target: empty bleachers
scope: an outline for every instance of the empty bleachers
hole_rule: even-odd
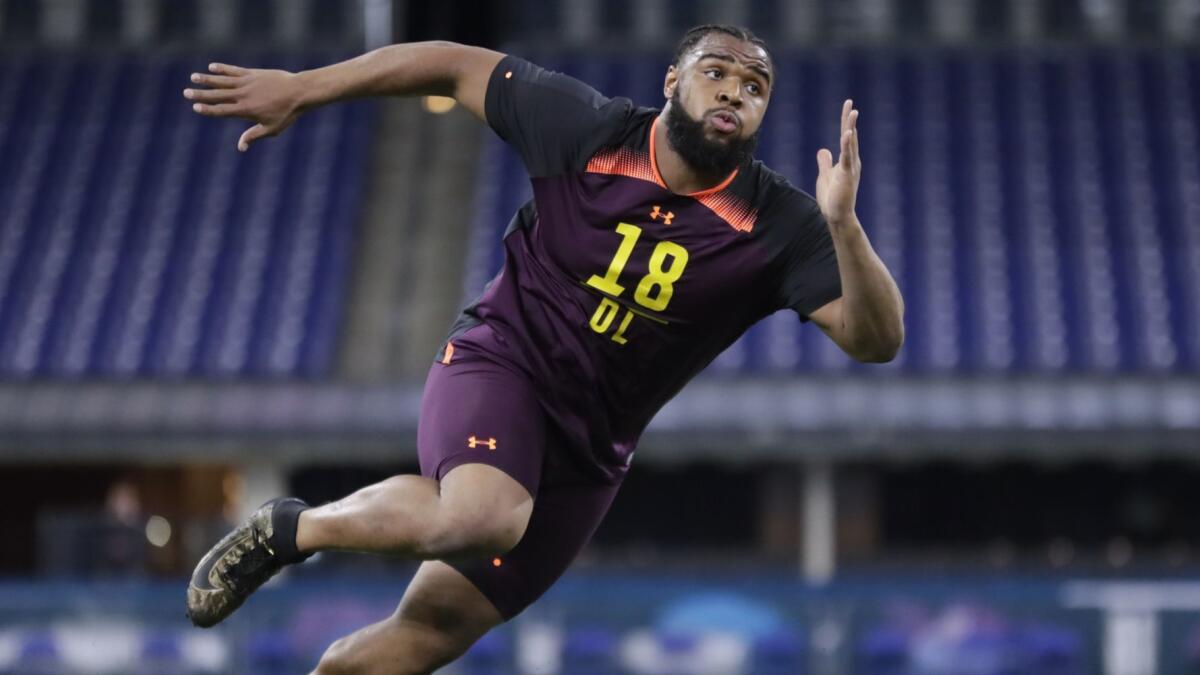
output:
[[[234,144],[247,122],[205,119],[193,113],[181,93],[191,71],[205,68],[205,57],[14,53],[0,60],[0,378],[304,377],[326,375],[332,363],[371,130],[372,108],[360,104],[337,106],[306,115],[284,134],[240,154]],[[330,60],[327,54],[302,59],[224,56],[228,61],[296,68]]]
[[[870,52],[848,51],[778,56],[777,78],[758,156],[810,193],[816,177],[815,150],[835,142],[840,101],[853,97],[860,109],[864,173],[857,207],[876,247],[899,281],[907,303],[907,343],[896,361],[884,367],[855,365],[822,335],[782,312],[754,327],[709,368],[713,373],[833,372],[842,371],[962,374],[1042,373],[1145,374],[1200,371],[1200,115],[1200,58],[1190,51],[1065,51],[1049,53]],[[494,137],[485,152],[472,257],[494,271],[501,262],[500,236],[512,213],[530,194],[518,157]],[[664,59],[530,56],[533,60],[580,77],[610,95],[625,95],[644,105],[660,106]],[[466,296],[474,296],[489,275],[469,267]]]

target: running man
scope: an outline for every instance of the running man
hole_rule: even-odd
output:
[[[298,499],[273,499],[215,546],[199,563],[188,590],[188,615],[201,627],[221,622],[278,569],[326,549],[384,553],[424,560],[393,616],[333,643],[315,673],[428,673],[458,657],[485,632],[528,608],[564,572],[601,522],[630,465],[639,436],[657,411],[752,324],[784,307],[813,322],[854,359],[871,362],[890,361],[903,343],[903,298],[854,213],[860,170],[856,109],[846,100],[841,113],[840,157],[821,149],[815,199],[752,158],[777,73],[764,43],[743,27],[707,25],[686,32],[665,75],[663,109],[639,108],[626,98],[607,98],[582,82],[492,50],[441,42],[394,45],[324,68],[297,73],[213,64],[184,93],[201,115],[245,118],[255,123],[238,140],[238,150],[283,131],[306,109],[365,95],[450,95],[518,151],[531,175],[534,198],[517,212],[504,236],[505,265],[476,302],[464,310],[435,357],[424,390],[418,435],[421,475],[400,475],[313,509]]]

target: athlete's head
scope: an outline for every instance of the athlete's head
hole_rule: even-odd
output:
[[[728,172],[751,158],[758,141],[758,132],[769,101],[774,71],[774,67],[763,41],[747,29],[735,26],[709,24],[692,28],[684,35],[676,49],[674,62],[668,69],[664,84],[664,94],[668,100],[665,117],[670,144],[691,166],[705,173],[719,174]]]

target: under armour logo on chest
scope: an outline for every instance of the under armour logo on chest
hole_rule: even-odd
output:
[[[670,225],[673,218],[675,217],[673,213],[669,211],[664,213],[659,205],[655,205],[650,214],[651,220],[656,220],[661,216],[665,225]]]

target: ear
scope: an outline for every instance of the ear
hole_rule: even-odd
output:
[[[678,71],[675,65],[669,65],[664,81],[663,92],[665,98],[669,100],[673,95],[678,82]]]

